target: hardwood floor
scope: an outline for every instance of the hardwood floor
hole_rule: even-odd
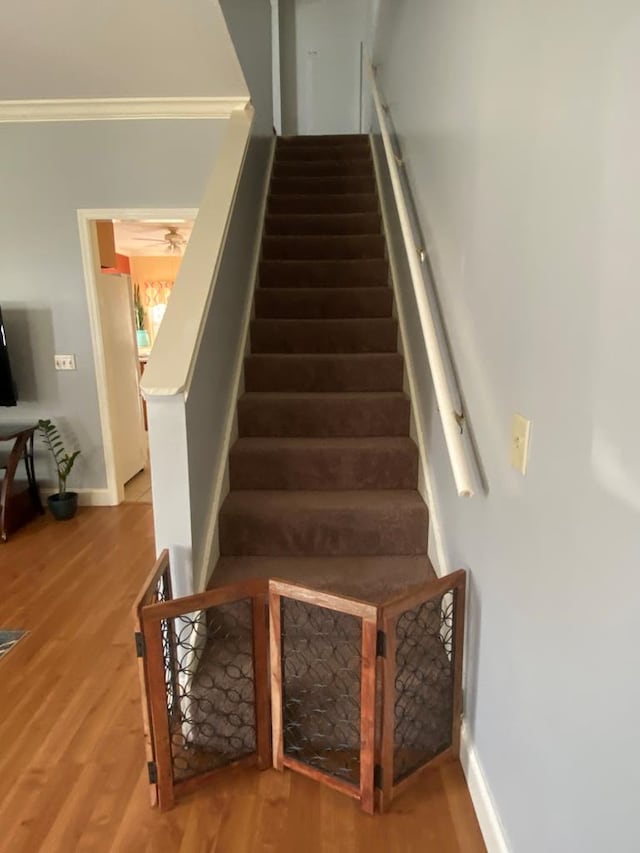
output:
[[[9,853],[130,853],[355,853],[474,853],[485,850],[459,764],[431,771],[383,817],[367,818],[351,800],[289,772],[233,770],[207,788],[182,800],[174,810],[163,815],[148,806],[137,680],[130,614],[131,603],[153,559],[151,506],[132,503],[113,509],[83,509],[73,521],[58,524],[45,518],[25,527],[0,548],[0,628],[25,629],[30,632],[0,663],[0,849]]]

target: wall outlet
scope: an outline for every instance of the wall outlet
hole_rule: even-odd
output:
[[[523,475],[525,475],[527,470],[531,425],[531,421],[519,414],[514,414],[512,420],[511,435],[510,458],[511,465]]]
[[[76,362],[75,355],[71,354],[62,355],[57,353],[54,357],[55,369],[58,370],[76,370]]]

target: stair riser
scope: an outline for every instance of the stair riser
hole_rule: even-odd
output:
[[[245,490],[275,489],[288,490],[350,490],[373,489],[413,489],[417,488],[418,456],[415,445],[408,444],[406,449],[382,448],[374,450],[356,448],[352,450],[308,449],[245,450],[232,452],[230,456],[230,480],[232,489]]]
[[[272,178],[270,186],[270,196],[280,195],[330,193],[341,194],[348,193],[375,193],[375,181],[373,177],[344,176],[342,177],[287,178]]]
[[[393,296],[391,289],[387,287],[377,288],[311,288],[307,289],[297,288],[280,289],[258,288],[255,295],[255,313],[257,318],[368,318],[392,316]]]
[[[354,162],[372,164],[371,152],[369,147],[353,146],[327,146],[319,147],[304,146],[300,147],[277,148],[274,163],[309,162],[319,163]]]
[[[333,161],[329,160],[278,160],[274,163],[273,176],[277,178],[300,177],[315,177],[322,176],[326,177],[351,176],[363,176],[372,177],[374,173],[372,162],[366,159],[359,159],[351,160],[344,158]]]
[[[366,507],[359,510],[297,510],[273,523],[271,518],[251,513],[222,511],[220,518],[220,549],[222,555],[284,556],[409,555],[425,554],[427,549],[428,513],[425,505],[408,511],[404,507],[395,511],[379,511]]]
[[[369,148],[369,140],[367,136],[362,134],[318,134],[314,135],[281,136],[277,139],[277,151],[293,148],[336,146],[363,147]]]
[[[373,193],[359,193],[350,195],[320,192],[314,195],[303,195],[297,194],[269,197],[267,207],[269,214],[306,214],[359,213],[378,213],[379,209],[377,196]]]
[[[352,259],[385,258],[385,241],[383,235],[348,235],[324,236],[304,235],[302,236],[265,236],[262,245],[262,255],[264,259],[284,260],[301,259]]]
[[[245,387],[248,392],[256,391],[295,392],[401,391],[403,386],[403,360],[399,354],[377,355],[366,356],[337,356],[293,358],[289,356],[252,355],[245,360]]]
[[[377,214],[355,214],[281,215],[268,215],[265,220],[265,235],[338,235],[379,234],[381,230],[381,217]]]
[[[259,282],[262,287],[317,286],[331,287],[336,286],[358,287],[387,286],[389,282],[389,273],[388,262],[383,259],[366,259],[368,260],[300,261],[264,260],[260,262]]]
[[[397,352],[397,322],[393,319],[331,320],[273,320],[259,319],[251,322],[251,350],[255,353],[342,353]]]
[[[298,398],[272,399],[245,397],[240,399],[238,406],[238,427],[240,436],[274,437],[279,436],[304,437],[407,436],[409,432],[410,408],[408,399],[402,396],[383,400],[353,399],[344,400],[335,398],[331,400]]]

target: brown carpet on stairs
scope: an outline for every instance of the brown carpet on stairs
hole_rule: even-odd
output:
[[[398,351],[398,333],[369,141],[366,136],[285,137],[278,140],[265,222],[261,264],[250,336],[251,352],[245,363],[245,392],[238,404],[239,439],[229,452],[230,492],[221,508],[219,523],[220,559],[210,583],[215,586],[252,577],[279,577],[376,602],[435,576],[427,556],[428,511],[417,490],[418,452],[409,434],[410,402],[403,390],[403,360]]]

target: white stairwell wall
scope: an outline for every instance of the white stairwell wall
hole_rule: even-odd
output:
[[[638,671],[640,455],[637,439],[640,292],[637,287],[640,180],[637,81],[640,75],[640,14],[631,0],[523,4],[449,2],[380,0],[373,60],[378,66],[379,87],[390,108],[429,251],[470,422],[486,479],[486,490],[465,502],[455,492],[410,301],[405,306],[406,349],[411,354],[431,482],[432,506],[441,533],[440,570],[470,569],[465,698],[465,769],[489,850],[519,853],[631,853],[640,849],[636,794],[640,787],[640,743],[634,735],[640,692],[634,673]],[[510,418],[520,411],[534,422],[529,467],[525,478],[509,466]]]
[[[170,548],[175,596],[203,590],[217,556],[217,514],[227,488],[227,453],[234,434],[236,400],[241,387],[243,358],[261,241],[264,210],[273,149],[271,93],[270,5],[257,0],[220,4],[252,97],[252,106],[231,115],[175,288],[143,380],[143,391],[147,399],[157,549]]]

